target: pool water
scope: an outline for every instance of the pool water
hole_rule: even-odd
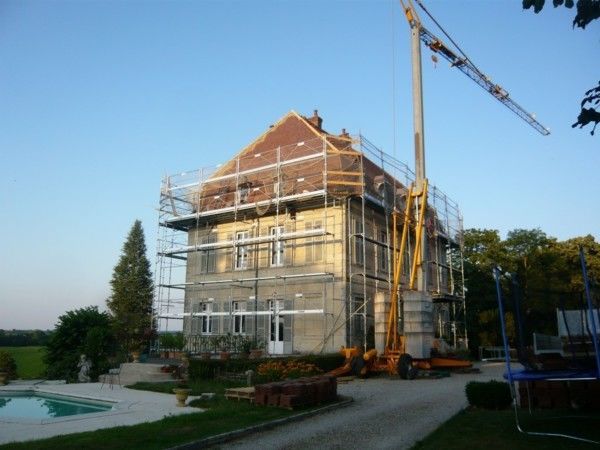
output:
[[[8,393],[0,393],[0,418],[6,417],[17,418],[45,419],[101,412],[111,410],[113,406],[109,403],[94,401],[90,401],[82,399],[51,394],[47,394],[28,392],[12,392]]]

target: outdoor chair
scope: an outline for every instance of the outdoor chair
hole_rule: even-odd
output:
[[[103,380],[101,387],[101,390],[107,381],[109,386],[112,390],[114,387],[115,379],[120,387],[121,386],[120,377],[121,365],[118,366],[120,367],[109,369],[108,373],[104,375]]]

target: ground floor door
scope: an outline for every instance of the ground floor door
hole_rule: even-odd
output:
[[[284,354],[284,317],[279,314],[284,307],[284,303],[283,300],[270,300],[269,303],[270,318],[269,327],[269,337],[268,350],[270,354]]]

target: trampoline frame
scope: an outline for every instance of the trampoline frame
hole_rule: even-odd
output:
[[[530,371],[526,370],[513,371],[511,365],[504,313],[504,303],[502,294],[501,281],[502,274],[499,267],[493,267],[493,276],[495,281],[503,345],[505,350],[506,378],[509,384],[511,394],[516,426],[517,430],[525,435],[559,437],[595,444],[600,444],[600,442],[574,435],[561,433],[526,431],[519,420],[517,396],[515,381],[533,381],[537,380],[554,381],[571,381],[600,380],[600,367],[599,338],[595,323],[594,310],[591,299],[584,252],[580,246],[580,258],[588,311],[591,317],[592,337],[595,353],[596,369],[584,371],[578,370],[543,371]],[[515,306],[518,331],[522,333],[521,328],[518,298]],[[518,291],[515,277],[511,276],[511,280],[516,293]],[[531,414],[531,399],[529,395],[529,387],[527,383],[529,410]]]

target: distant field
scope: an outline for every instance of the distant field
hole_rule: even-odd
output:
[[[43,378],[46,369],[43,361],[43,357],[45,353],[45,347],[37,346],[28,346],[26,347],[0,347],[0,350],[5,350],[12,354],[16,361],[17,367],[17,377],[25,379]]]

